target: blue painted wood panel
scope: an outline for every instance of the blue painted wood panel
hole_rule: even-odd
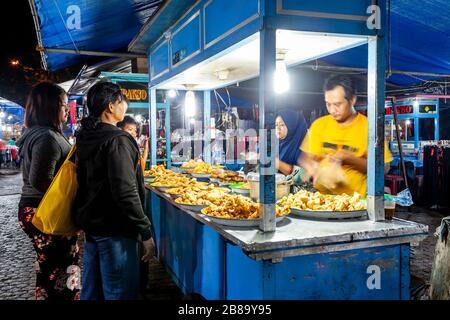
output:
[[[171,64],[173,67],[181,63],[201,49],[201,38],[200,40],[201,32],[200,34],[201,28],[199,10],[192,15],[191,15],[189,19],[179,26],[175,26],[172,30],[171,51]]]
[[[371,5],[371,0],[346,0],[340,1],[332,0],[310,1],[286,0],[280,0],[283,10],[296,10],[312,12],[330,13],[337,14],[351,15],[362,16],[366,16],[367,7]]]
[[[275,281],[272,299],[290,299],[327,300],[342,299],[346,300],[355,299],[382,299],[395,300],[406,298],[403,288],[409,288],[409,259],[404,256],[405,252],[409,252],[409,248],[402,249],[401,245],[343,251],[332,253],[320,254],[292,257],[284,259],[282,263],[272,264],[269,267],[270,278]],[[376,284],[368,279],[377,272],[379,267],[380,286],[370,289],[367,284]]]
[[[373,12],[367,13],[368,8],[371,4],[371,0],[357,0],[335,1],[332,0],[318,1],[277,0],[277,16],[269,21],[268,26],[276,28],[305,31],[355,35],[372,35],[384,33],[384,18],[381,19],[380,29],[369,29],[366,22]],[[386,4],[385,0],[382,0],[379,5],[381,17],[384,17]]]
[[[204,18],[205,22],[204,26],[205,30],[205,46],[206,48],[230,33],[229,32],[233,30],[253,17],[257,17],[259,14],[259,0],[248,0],[244,1],[240,0],[212,0],[205,3],[204,9]]]
[[[164,43],[158,48],[150,54],[150,74],[151,78],[154,78],[163,73],[169,70],[169,46],[167,41]]]

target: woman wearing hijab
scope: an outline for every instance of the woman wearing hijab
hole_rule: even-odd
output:
[[[299,112],[291,110],[281,110],[276,119],[276,135],[279,140],[279,158],[277,158],[276,163],[277,169],[282,173],[286,175],[291,174],[298,163],[298,160],[301,154],[300,146],[307,132],[307,124],[305,119]]]

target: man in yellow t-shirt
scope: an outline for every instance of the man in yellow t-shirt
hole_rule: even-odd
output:
[[[325,101],[329,115],[317,119],[311,126],[305,138],[301,147],[303,154],[300,161],[302,165],[314,180],[316,189],[323,193],[334,194],[345,193],[351,195],[356,191],[365,198],[367,190],[367,166],[368,144],[368,119],[355,111],[354,106],[356,102],[356,88],[352,79],[344,75],[338,75],[330,78],[325,82],[324,89]],[[328,177],[318,178],[324,163],[337,170],[328,170],[326,175],[330,175],[329,180],[333,179],[338,182],[326,185],[319,182]],[[392,160],[392,156],[385,143],[385,174],[389,168],[389,164]],[[336,163],[342,164],[342,172]],[[340,178],[333,176],[338,174]]]

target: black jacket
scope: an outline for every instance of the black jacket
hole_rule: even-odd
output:
[[[19,207],[38,207],[53,178],[56,174],[66,158],[70,150],[71,146],[65,137],[50,127],[40,126],[34,126],[26,129],[17,144],[19,147],[19,154],[22,158],[22,166],[23,180],[22,195],[20,200]]]
[[[140,155],[138,145],[132,137],[115,126],[103,123],[83,127],[77,135],[77,157],[78,162],[77,175],[79,187],[75,200],[73,210],[73,222],[88,235],[99,236],[123,236],[137,239],[139,233],[143,240],[151,239],[150,222],[144,212],[145,192],[142,170],[139,161]]]

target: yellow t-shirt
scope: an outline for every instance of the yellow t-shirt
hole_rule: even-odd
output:
[[[359,113],[351,124],[344,126],[335,121],[331,115],[324,116],[316,120],[310,127],[301,147],[304,152],[320,157],[324,157],[329,154],[332,154],[339,150],[344,150],[358,157],[367,158],[368,152],[368,119]],[[346,182],[338,184],[336,188],[330,191],[334,194],[346,193],[352,195],[355,191],[365,198],[367,190],[367,175],[360,172],[346,165],[342,167]],[[392,161],[392,156],[385,142],[384,160],[386,164]],[[323,193],[331,193],[329,190],[320,185],[315,185],[316,189]]]

